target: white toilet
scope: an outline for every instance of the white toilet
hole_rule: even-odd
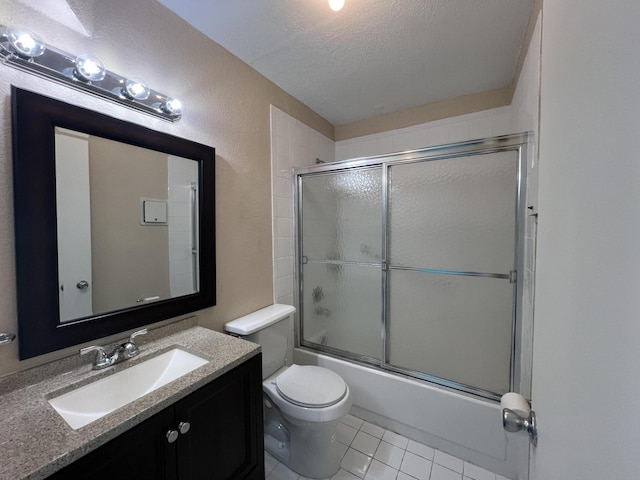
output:
[[[275,304],[225,324],[225,329],[231,334],[259,344],[262,349],[264,406],[265,449],[276,458],[304,477],[325,478],[333,475],[340,469],[341,449],[337,443],[335,431],[338,423],[350,410],[352,403],[348,385],[339,375],[323,367],[292,365],[286,368],[285,363],[290,328],[295,307]]]

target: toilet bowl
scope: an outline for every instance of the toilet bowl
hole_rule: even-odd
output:
[[[352,403],[349,387],[337,373],[323,367],[292,365],[284,367],[294,307],[276,304],[225,324],[226,330],[232,334],[260,344],[262,348],[263,362],[263,392],[265,449],[277,459],[299,474],[311,478],[325,478],[334,475],[340,469],[341,449],[336,440],[335,431],[338,423],[350,410]]]

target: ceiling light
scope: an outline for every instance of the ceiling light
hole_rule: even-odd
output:
[[[175,98],[168,97],[164,104],[163,103],[162,109],[168,113],[179,116],[182,114],[184,107],[183,103],[179,99]]]
[[[75,72],[82,80],[97,82],[103,80],[106,75],[106,70],[102,62],[96,57],[90,54],[84,54],[76,57],[75,64],[76,65]]]
[[[334,11],[338,11],[342,9],[344,5],[345,1],[346,0],[329,0],[329,4],[330,8]]]
[[[126,80],[125,87],[122,92],[125,96],[131,99],[140,100],[145,100],[149,97],[150,93],[150,89],[146,83],[142,80],[138,78],[131,78]]]
[[[5,32],[5,36],[15,51],[18,55],[31,58],[40,56],[45,52],[46,46],[40,37],[26,28],[18,27],[8,27]]]

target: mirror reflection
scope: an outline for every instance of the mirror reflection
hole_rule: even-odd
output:
[[[58,285],[61,323],[199,292],[198,213],[198,162],[72,130],[55,127],[55,155],[58,257]]]

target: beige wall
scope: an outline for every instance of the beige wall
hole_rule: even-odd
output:
[[[100,313],[135,306],[137,299],[158,296],[162,299],[170,297],[169,266],[169,244],[168,225],[140,225],[140,197],[167,200],[168,190],[168,163],[166,154],[93,136],[89,140],[89,158],[91,213],[93,304],[93,313]]]
[[[208,39],[153,0],[113,0],[109,1],[87,0],[79,4],[78,17],[92,29],[92,37],[85,37],[14,1],[0,3],[0,17],[4,24],[27,25],[54,46],[73,53],[91,52],[100,57],[109,69],[121,74],[143,77],[154,89],[180,97],[186,103],[186,112],[180,123],[170,124],[0,64],[0,95],[2,99],[0,114],[0,274],[0,332],[17,332],[11,153],[10,90],[11,84],[181,137],[214,146],[216,151],[217,306],[198,312],[201,325],[221,330],[226,321],[273,303],[272,267],[269,104],[273,104],[333,140],[333,126],[218,45]],[[23,369],[54,357],[77,352],[75,348],[22,362],[18,361],[17,342],[0,347],[0,375]]]
[[[336,126],[335,131],[335,137],[336,141],[344,140],[398,129],[458,116],[492,109],[509,105],[511,101],[511,86],[503,88],[454,98],[374,117],[344,125]]]

